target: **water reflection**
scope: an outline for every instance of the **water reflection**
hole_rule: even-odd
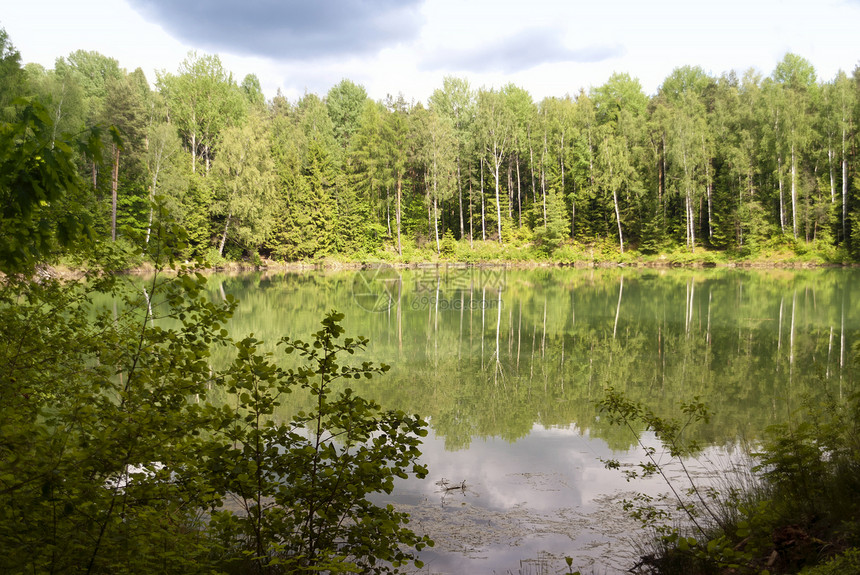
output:
[[[631,435],[602,421],[593,404],[612,385],[666,415],[677,414],[678,402],[698,396],[716,413],[710,425],[695,430],[697,438],[717,447],[740,438],[755,440],[766,426],[792,416],[803,400],[846,393],[856,387],[854,361],[858,327],[857,270],[701,270],[441,269],[403,270],[384,268],[357,272],[213,276],[210,282],[213,300],[233,293],[241,302],[231,325],[237,337],[250,332],[273,343],[282,334],[302,338],[316,330],[324,313],[335,308],[345,313],[347,334],[370,337],[368,359],[393,365],[389,374],[364,384],[357,390],[386,406],[424,415],[433,430],[423,449],[430,477],[397,486],[396,501],[412,510],[418,525],[431,526],[440,545],[425,557],[438,572],[516,572],[519,559],[571,554],[596,561],[632,527],[608,512],[617,490],[632,489],[618,473],[604,470],[599,457],[637,458]],[[467,491],[441,498],[436,482],[443,478],[468,485]],[[306,409],[308,399],[296,392],[285,410]],[[607,555],[624,557],[617,548]]]

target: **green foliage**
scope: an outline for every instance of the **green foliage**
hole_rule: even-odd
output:
[[[262,343],[250,337],[233,342],[223,328],[235,303],[211,304],[203,294],[206,278],[183,271],[172,282],[155,275],[142,293],[124,295],[120,316],[110,309],[94,314],[88,298],[99,295],[82,284],[4,284],[0,297],[3,328],[0,351],[2,438],[0,445],[0,544],[9,551],[3,563],[13,571],[66,571],[82,564],[92,572],[207,572],[211,569],[279,573],[362,568],[363,572],[388,572],[414,559],[408,549],[433,544],[406,527],[408,516],[390,507],[377,507],[366,498],[370,493],[391,491],[395,477],[427,473],[416,461],[425,422],[402,412],[384,412],[343,385],[336,389],[337,380],[365,380],[388,369],[364,363],[355,367],[340,364],[338,354],[353,354],[367,342],[343,337],[340,314],[329,314],[311,343],[283,339],[283,352],[298,354],[303,364],[286,370],[257,350]],[[273,417],[282,396],[301,387],[316,399],[315,408],[282,424]],[[213,372],[209,359],[213,345],[234,348],[235,358],[230,366]],[[239,502],[239,512],[221,506],[228,501]],[[155,300],[163,312],[152,316]]]
[[[266,240],[274,226],[274,172],[268,138],[264,131],[261,118],[252,114],[244,124],[224,129],[219,148],[219,154],[211,168],[216,179],[214,198],[211,208],[212,213],[224,218],[218,250],[222,253],[228,237],[242,248],[252,251]]]
[[[366,339],[343,338],[342,314],[330,313],[311,343],[286,338],[280,341],[285,354],[297,353],[303,364],[285,371],[257,352],[260,342],[250,337],[236,343],[237,358],[222,374],[227,392],[235,397],[236,408],[215,407],[224,423],[203,453],[217,492],[234,494],[243,512],[220,511],[213,514],[213,527],[222,539],[244,542],[246,567],[255,570],[302,572],[323,568],[337,570],[357,565],[363,572],[387,572],[414,559],[400,544],[420,549],[431,542],[405,527],[409,516],[390,507],[377,507],[366,498],[373,492],[392,492],[394,477],[406,478],[410,472],[425,477],[427,470],[416,463],[421,437],[427,434],[423,420],[400,412],[382,412],[377,404],[357,397],[348,383],[386,372],[389,366],[375,367],[366,362],[357,368],[339,364],[338,354],[352,354],[366,346]],[[272,417],[283,396],[300,387],[309,391],[314,400],[314,408],[282,424]],[[346,386],[335,392],[335,381],[344,380]]]
[[[442,241],[442,255],[446,257],[450,257],[455,255],[457,247],[457,244],[452,231],[450,229],[445,232]]]
[[[7,273],[32,273],[35,265],[51,258],[56,249],[75,244],[83,244],[92,238],[92,218],[85,208],[87,202],[84,187],[76,175],[75,153],[96,158],[101,151],[100,131],[95,129],[78,137],[66,134],[58,138],[54,134],[53,123],[45,107],[36,102],[21,100],[19,104],[18,121],[0,124],[0,271]]]
[[[337,206],[334,200],[335,176],[331,157],[320,142],[313,140],[309,143],[304,161],[305,167],[292,189],[288,190],[284,218],[281,224],[284,231],[279,235],[280,249],[288,260],[310,259],[335,252],[338,239],[335,235]],[[351,229],[350,233],[358,233],[357,229]]]
[[[4,396],[0,480],[4,511],[0,520],[0,539],[4,548],[21,550],[4,560],[11,571],[61,572],[82,567],[91,572],[137,572],[162,568],[168,560],[172,572],[187,572],[206,559],[199,542],[202,532],[194,527],[211,500],[193,476],[174,482],[184,470],[204,421],[197,405],[188,401],[189,396],[205,393],[209,372],[206,360],[211,343],[225,340],[216,327],[227,318],[228,306],[214,306],[198,297],[206,279],[185,274],[168,285],[155,278],[144,293],[125,293],[122,316],[110,310],[96,311],[88,300],[100,291],[120,295],[111,282],[91,284],[63,284],[51,281],[41,285],[9,282],[2,285],[3,341],[0,370]],[[154,325],[148,302],[161,290],[170,307],[163,320],[174,323],[175,329]],[[12,304],[24,296],[30,305]],[[19,329],[24,324],[37,329]]]
[[[207,278],[173,262],[185,252],[183,231],[165,216],[155,219],[146,246],[156,272],[139,288],[112,273],[127,257],[117,243],[94,243],[75,256],[88,258],[88,282],[31,281],[33,268],[46,263],[47,249],[77,238],[49,218],[83,187],[71,161],[69,144],[43,137],[53,126],[41,107],[25,106],[20,123],[3,126],[11,138],[3,151],[4,248],[0,284],[0,543],[3,572],[174,573],[250,572],[271,573],[332,571],[394,572],[415,558],[409,548],[419,549],[433,542],[407,528],[408,515],[369,502],[369,494],[392,491],[394,479],[428,473],[417,461],[425,421],[399,411],[383,412],[377,404],[359,397],[345,382],[368,379],[387,370],[387,366],[341,364],[340,356],[364,349],[366,339],[343,338],[342,314],[330,313],[310,343],[289,339],[280,340],[284,353],[298,355],[302,363],[290,369],[275,363],[252,336],[235,341],[224,328],[237,304],[229,296],[214,304],[205,291]],[[280,423],[273,412],[282,396],[303,388],[315,398],[314,408]],[[219,370],[212,358],[213,349],[227,349],[235,358]],[[19,248],[37,238],[34,250]],[[16,157],[19,150],[31,150],[32,156]],[[239,512],[226,504],[239,501]]]
[[[860,397],[856,394],[844,402],[829,396],[816,405],[807,400],[805,408],[807,415],[801,423],[778,425],[769,430],[768,437],[758,455],[760,463],[758,469],[774,490],[774,502],[784,508],[784,513],[799,519],[816,517],[826,513],[832,521],[849,521],[859,509],[854,505],[845,505],[860,492],[860,420]]]
[[[21,67],[20,54],[11,42],[5,29],[0,28],[0,120],[11,119],[14,113],[12,103],[15,99],[24,96],[26,74]]]
[[[558,248],[567,236],[570,225],[564,203],[558,193],[551,191],[547,194],[546,205],[546,225],[540,223],[542,213],[535,214],[531,217],[536,222],[533,233],[533,237],[540,250],[548,255]],[[536,203],[535,209],[542,211]]]
[[[665,509],[656,507],[652,498],[640,493],[624,506],[643,526],[654,529],[657,536],[657,557],[649,559],[659,573],[710,573],[728,569],[743,573],[796,572],[800,567],[816,563],[828,549],[857,545],[860,540],[857,524],[860,462],[860,434],[857,421],[860,414],[860,395],[854,394],[845,401],[828,397],[821,403],[806,402],[806,418],[800,423],[773,426],[755,458],[759,461],[750,471],[757,474],[756,480],[744,489],[731,487],[725,494],[703,492],[691,479],[682,460],[689,454],[687,445],[679,448],[678,439],[686,424],[660,418],[637,402],[631,402],[612,388],[598,405],[613,423],[625,426],[639,438],[633,422],[638,422],[653,430],[665,449],[679,459],[690,483],[689,493],[697,496],[696,506],[682,500],[677,487],[664,473],[665,464],[654,459],[654,449],[643,445],[648,461],[641,463],[638,470],[624,470],[629,479],[660,473],[679,503],[678,508],[695,528],[694,536],[686,535],[684,528],[672,523],[672,515]],[[855,555],[850,551],[829,564],[807,571],[811,573],[829,573],[839,566],[853,573]],[[681,408],[691,422],[707,419],[705,407],[696,401]],[[619,469],[618,462],[609,460],[606,467]],[[702,511],[710,523],[701,523]]]
[[[198,55],[192,51],[180,65],[178,74],[160,73],[156,82],[168,106],[172,123],[176,124],[185,144],[190,150],[192,172],[197,172],[197,159],[204,160],[207,173],[215,155],[218,139],[223,129],[239,121],[245,114],[247,97],[236,84],[231,74],[225,70],[218,55]]]
[[[855,575],[860,574],[860,549],[855,547],[847,550],[822,564],[811,568],[807,568],[800,572],[804,575]]]
[[[351,80],[344,79],[329,90],[325,100],[326,106],[333,125],[335,138],[344,150],[349,148],[351,139],[358,129],[362,110],[367,100],[367,93],[363,87],[355,84]]]
[[[19,55],[4,30],[0,33],[0,115],[11,120],[16,97],[29,95],[43,104],[58,134],[104,123],[115,126],[124,141],[104,138],[111,151],[103,160],[74,153],[74,160],[93,193],[84,209],[96,237],[149,230],[155,200],[189,232],[188,256],[200,255],[213,243],[232,260],[258,253],[277,259],[366,259],[394,246],[400,257],[410,240],[437,243],[450,230],[458,240],[476,236],[516,247],[512,260],[522,258],[521,245],[534,239],[533,257],[543,260],[561,248],[566,261],[575,253],[564,242],[600,243],[614,237],[615,245],[605,259],[615,261],[631,247],[650,257],[683,245],[689,253],[705,247],[741,259],[828,263],[858,259],[856,172],[856,80],[841,72],[830,83],[819,80],[813,67],[801,57],[788,53],[766,79],[758,73],[711,75],[698,66],[679,67],[666,78],[655,96],[647,96],[635,76],[616,74],[587,93],[534,102],[527,89],[510,84],[498,90],[472,90],[467,79],[447,77],[426,103],[408,101],[401,95],[373,102],[363,87],[344,78],[323,97],[309,93],[293,104],[280,94],[267,103],[255,74],[248,74],[239,86],[218,56],[190,53],[174,73],[160,72],[153,92],[141,69],[127,74],[113,58],[81,49],[57,61],[53,70],[31,63],[22,71]],[[235,153],[236,131],[248,126],[249,117],[256,135],[269,140],[258,180],[230,189],[222,167],[240,164]],[[169,159],[171,173],[154,171],[154,128],[162,126],[161,143],[171,130],[181,146]],[[790,235],[792,255],[771,251],[770,241]],[[230,198],[243,198],[235,203],[242,216],[230,215]],[[674,263],[698,263],[679,252]]]

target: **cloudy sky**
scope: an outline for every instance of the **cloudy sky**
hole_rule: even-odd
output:
[[[153,82],[156,70],[175,71],[189,50],[218,54],[239,82],[248,72],[257,74],[269,98],[279,89],[293,101],[306,92],[322,94],[344,77],[364,85],[372,99],[402,92],[406,98],[425,101],[446,75],[466,77],[474,87],[514,83],[527,89],[536,100],[549,96],[561,96],[604,83],[613,72],[626,72],[640,79],[647,94],[653,93],[676,66],[697,65],[714,74],[752,68],[767,76],[787,51],[795,52],[811,61],[821,79],[831,80],[838,70],[852,71],[860,62],[860,0],[648,0],[154,0],[44,0],[29,2],[4,0],[0,21],[25,62],[37,62],[51,68],[56,58],[78,49],[94,50],[115,58],[130,71],[140,66]]]

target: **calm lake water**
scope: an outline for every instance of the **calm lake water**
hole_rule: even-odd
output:
[[[426,573],[565,573],[564,555],[574,557],[574,569],[599,573],[624,572],[636,555],[627,543],[641,531],[620,512],[620,499],[634,491],[661,492],[663,485],[626,483],[620,472],[605,470],[599,458],[613,457],[629,463],[642,456],[631,434],[602,420],[594,405],[610,385],[666,415],[678,414],[678,402],[698,396],[715,412],[710,424],[692,430],[692,436],[711,446],[699,472],[704,478],[729,460],[740,442],[757,440],[768,425],[792,418],[804,400],[814,401],[826,394],[842,395],[856,387],[855,345],[860,321],[860,273],[856,270],[710,270],[440,269],[400,270],[382,268],[359,271],[211,276],[210,287],[213,299],[232,294],[241,300],[231,326],[235,337],[249,333],[272,342],[284,335],[306,339],[329,309],[342,311],[348,336],[364,335],[371,340],[365,358],[392,365],[389,373],[357,387],[358,392],[384,405],[423,415],[432,428],[422,450],[431,474],[426,479],[401,482],[392,496],[379,499],[395,503],[413,514],[413,528],[436,539],[436,548],[422,554]],[[294,393],[287,409],[301,409],[306,398]],[[445,492],[442,482],[466,487]]]

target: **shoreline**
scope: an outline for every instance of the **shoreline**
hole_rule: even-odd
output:
[[[326,260],[321,262],[281,262],[267,261],[260,265],[241,262],[231,262],[226,264],[194,269],[198,271],[212,273],[228,272],[283,271],[290,272],[366,270],[381,267],[406,270],[435,269],[467,269],[471,268],[486,269],[551,269],[555,268],[594,269],[624,268],[639,269],[793,269],[848,268],[858,267],[857,263],[851,262],[835,263],[803,261],[770,261],[766,260],[713,262],[679,262],[667,260],[657,261],[648,260],[627,262],[607,261],[589,261],[557,262],[512,260],[508,261],[492,260],[469,262],[465,261],[447,260],[428,262],[365,261],[361,262],[333,260]],[[153,271],[151,267],[130,268],[126,273],[147,273]]]
[[[569,261],[521,260],[506,260],[492,259],[473,261],[451,260],[423,261],[392,261],[381,259],[370,259],[362,261],[327,259],[316,261],[299,261],[293,262],[264,260],[259,265],[248,262],[232,262],[190,269],[206,274],[221,273],[280,272],[296,273],[309,272],[356,271],[386,266],[397,270],[462,269],[598,269],[626,268],[633,269],[722,269],[757,270],[777,269],[794,270],[833,268],[852,268],[860,266],[857,262],[832,262],[808,260],[800,261],[788,258],[715,261],[704,259],[689,261],[679,261],[664,254],[653,258],[640,258],[627,261],[586,259]],[[37,276],[75,280],[84,278],[86,268],[73,268],[60,264],[41,267],[37,272]],[[147,275],[155,272],[155,267],[148,263],[120,270],[118,274]],[[160,273],[173,273],[174,269],[163,269]],[[189,260],[183,265],[193,265]]]

